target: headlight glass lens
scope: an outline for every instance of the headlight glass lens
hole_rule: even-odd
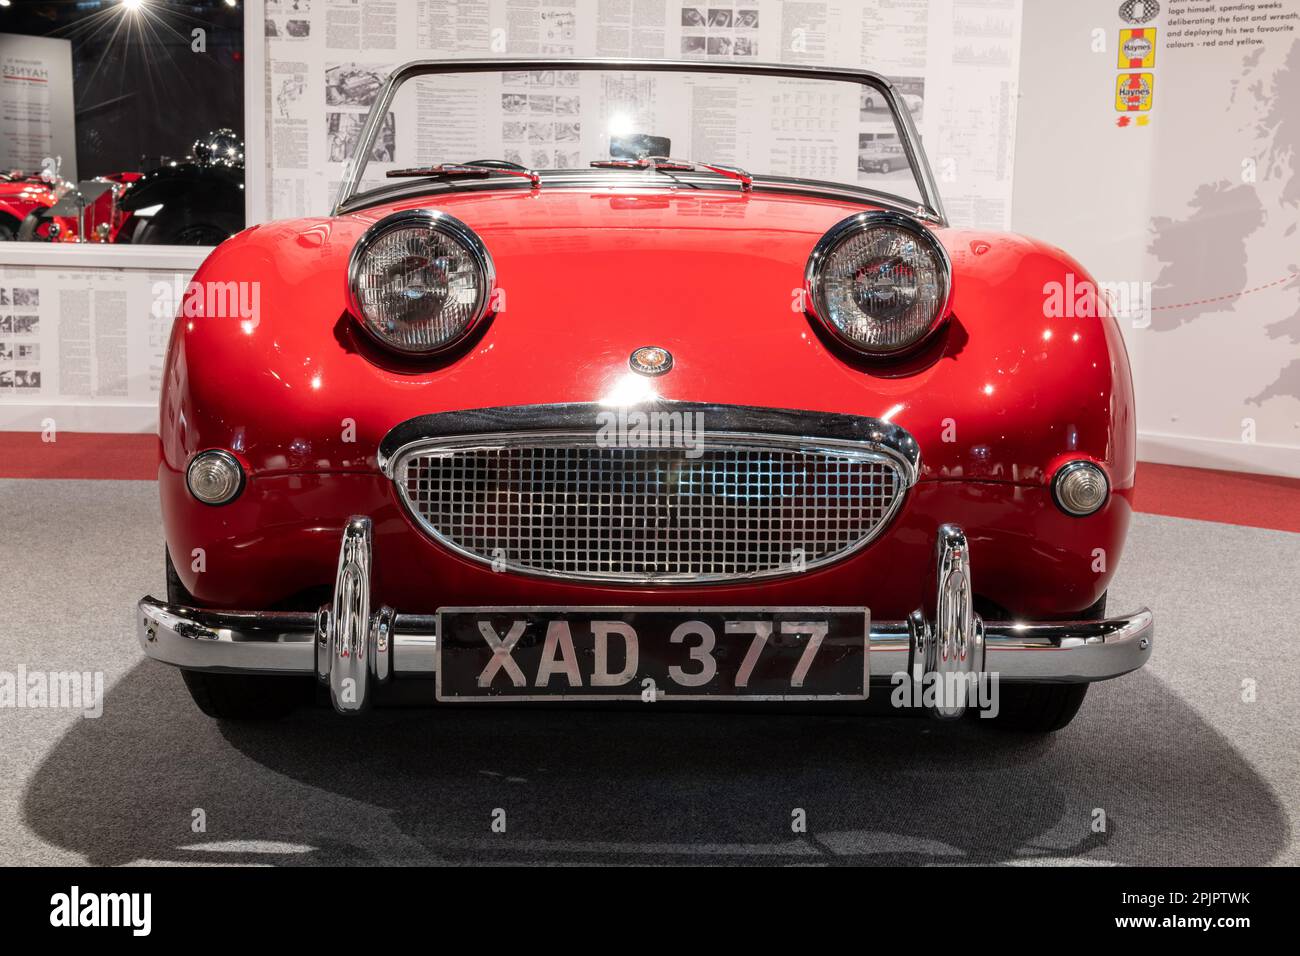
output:
[[[234,499],[241,489],[243,480],[242,468],[234,457],[225,451],[210,450],[198,453],[192,460],[187,470],[187,485],[196,499],[210,505],[224,504]]]
[[[480,240],[467,226],[452,217],[426,210],[399,212],[375,224],[354,249],[348,275],[353,309],[367,330],[382,343],[399,351],[424,355],[446,349],[466,335],[486,313],[494,279],[491,260]]]
[[[941,317],[948,298],[949,270],[943,250],[928,232],[900,216],[888,213],[866,214],[849,219],[833,228],[815,248],[807,273],[812,310],[837,335],[854,347],[873,354],[888,354],[904,350],[922,341]]]
[[[1107,500],[1109,490],[1108,481],[1103,471],[1091,462],[1078,461],[1069,463],[1061,468],[1054,482],[1054,493],[1059,506],[1070,515],[1085,516],[1098,510]]]

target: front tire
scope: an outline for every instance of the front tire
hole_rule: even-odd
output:
[[[289,715],[300,706],[312,704],[314,697],[314,679],[309,677],[248,674],[226,674],[182,669],[181,676],[194,702],[205,715],[217,720],[259,721],[280,719]],[[167,601],[172,604],[194,606],[196,602],[177,574],[169,553],[166,553]]]
[[[182,669],[181,675],[194,702],[204,714],[213,719],[241,721],[265,721],[285,718],[301,706],[312,703],[311,687],[298,677],[236,674],[220,674]]]
[[[1088,683],[1071,684],[1005,684],[999,688],[999,710],[997,716],[990,719],[995,728],[1004,731],[1032,734],[1053,733],[1066,727],[1079,711],[1088,690]]]
[[[1032,734],[1048,734],[1061,730],[1071,722],[1079,711],[1088,691],[1089,683],[1052,684],[1014,683],[1000,685],[997,716],[989,719],[996,729],[1010,732]],[[1104,618],[1107,594],[1103,593],[1096,603],[1078,614],[1078,619],[1094,621]]]

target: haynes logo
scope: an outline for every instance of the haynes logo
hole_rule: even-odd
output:
[[[1120,30],[1118,68],[1125,69],[1150,68],[1154,66],[1156,29],[1152,28],[1136,28]]]
[[[1126,0],[1121,5],[1118,12],[1119,17],[1128,23],[1139,24],[1149,22],[1159,14],[1160,6],[1157,0]]]
[[[1122,112],[1149,111],[1152,105],[1154,76],[1150,73],[1121,74],[1117,79],[1116,96],[1116,109]]]

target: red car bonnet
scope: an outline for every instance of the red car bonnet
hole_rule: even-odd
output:
[[[1109,468],[1114,491],[1126,494],[1133,478],[1134,442],[1126,358],[1115,322],[1107,316],[1047,317],[1044,296],[1053,283],[1085,283],[1089,276],[1064,253],[1018,236],[936,229],[954,264],[951,319],[932,344],[912,359],[866,361],[830,344],[800,307],[805,263],[816,240],[836,222],[863,210],[859,204],[800,196],[698,189],[621,191],[545,188],[462,193],[386,204],[345,216],[271,223],[248,230],[218,247],[195,277],[198,282],[253,282],[258,314],[233,336],[222,317],[179,321],[167,376],[184,376],[187,352],[202,352],[206,374],[183,391],[191,408],[163,407],[167,465],[181,469],[193,451],[207,446],[239,448],[253,474],[373,469],[377,444],[392,426],[417,414],[488,406],[631,400],[643,397],[842,412],[888,419],[912,432],[922,447],[923,479],[967,477],[1041,485],[1061,455],[1093,457]],[[365,339],[346,310],[346,264],[353,245],[369,225],[395,210],[423,207],[445,210],[479,233],[494,259],[502,309],[476,338],[450,356],[423,362],[398,361]],[[650,380],[629,372],[629,355],[645,345],[663,346],[673,354],[672,372]],[[220,368],[240,371],[241,387],[232,393]],[[343,420],[356,422],[355,442],[340,439]],[[184,429],[167,427],[184,411]]]

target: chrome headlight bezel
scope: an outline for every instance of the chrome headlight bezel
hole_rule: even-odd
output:
[[[453,349],[474,333],[490,316],[496,278],[495,267],[491,256],[481,239],[468,225],[453,216],[438,210],[420,208],[395,212],[373,223],[355,244],[349,257],[347,272],[347,300],[349,309],[356,322],[370,339],[391,352],[414,357],[434,356]],[[481,293],[476,307],[457,334],[443,342],[426,347],[414,348],[385,337],[368,318],[360,294],[360,279],[365,257],[376,242],[398,229],[407,229],[421,227],[440,234],[456,243],[469,255],[477,271],[477,285]]]
[[[806,264],[804,293],[806,309],[834,339],[861,355],[877,358],[888,358],[910,354],[924,346],[947,321],[952,291],[952,266],[947,250],[930,231],[913,219],[900,213],[881,210],[858,213],[835,224],[816,243]],[[872,347],[846,333],[832,321],[826,299],[824,268],[829,256],[846,241],[883,225],[912,233],[920,244],[933,253],[942,287],[935,310],[922,333],[898,347],[886,349]]]

